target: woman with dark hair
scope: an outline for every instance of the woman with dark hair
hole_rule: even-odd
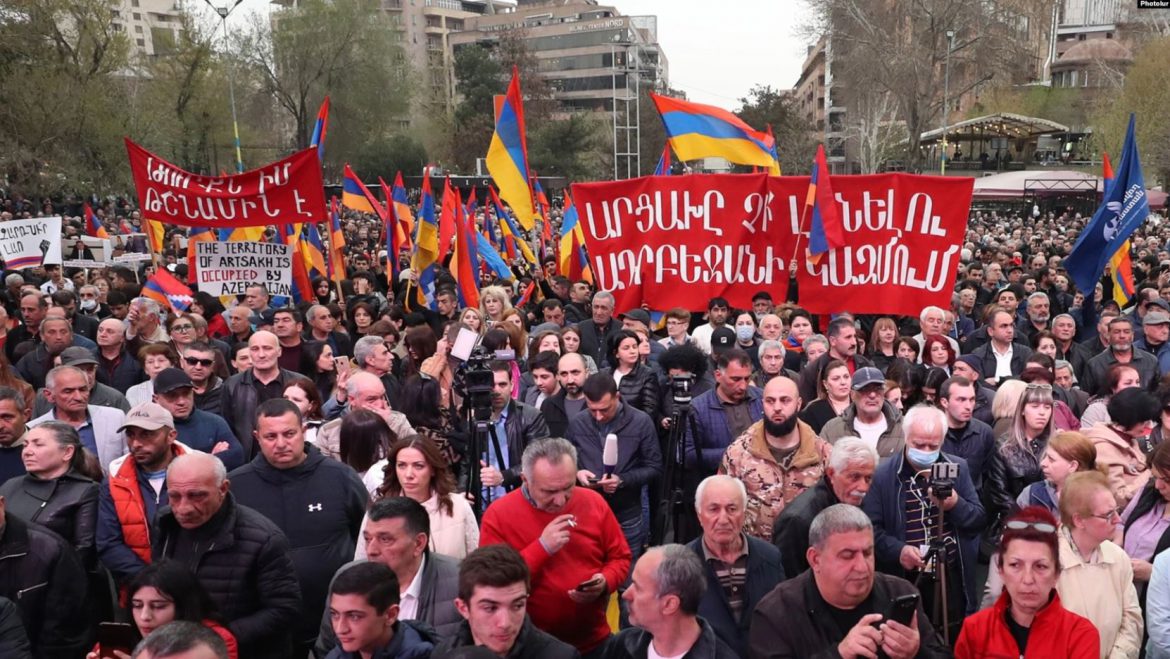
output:
[[[213,601],[205,589],[189,568],[177,561],[164,560],[149,565],[140,571],[130,582],[126,591],[129,600],[127,613],[135,625],[140,636],[144,638],[156,629],[175,621],[194,622],[206,627],[223,639],[230,659],[238,659],[238,645],[235,637],[218,619]],[[86,655],[86,659],[96,659],[111,655],[102,653],[100,646],[95,645],[94,649]]]
[[[1094,396],[1082,415],[1080,420],[1082,428],[1087,429],[1097,425],[1110,423],[1111,419],[1108,412],[1108,404],[1112,396],[1124,389],[1141,387],[1141,377],[1139,371],[1131,364],[1116,363],[1109,366],[1101,389],[1097,392],[1092,392]]]
[[[1108,476],[1111,489],[1116,497],[1120,508],[1126,507],[1130,501],[1146,484],[1150,477],[1146,462],[1144,443],[1156,420],[1160,417],[1161,405],[1153,394],[1139,388],[1130,388],[1119,391],[1110,398],[1108,410],[1111,421],[1106,424],[1099,424],[1083,431],[1096,447],[1098,464],[1102,466]]]
[[[899,336],[895,343],[895,357],[905,359],[911,362],[917,362],[920,354],[920,345],[913,337]]]
[[[923,343],[922,363],[928,368],[942,369],[948,376],[956,358],[955,350],[945,336],[938,335],[925,337]]]
[[[0,488],[7,512],[28,521],[43,525],[60,535],[77,550],[87,570],[92,570],[96,564],[96,524],[99,487],[94,478],[101,479],[101,473],[87,473],[85,453],[78,432],[71,425],[57,421],[49,421],[27,431],[21,455],[27,474],[9,479]]]
[[[392,444],[399,438],[380,415],[370,410],[352,410],[342,417],[342,421],[339,431],[339,460],[353,468],[363,480],[368,492],[372,493],[381,481],[381,475],[374,466],[386,457]]]
[[[316,444],[317,434],[324,421],[322,410],[323,402],[320,392],[314,383],[307,378],[298,377],[291,380],[286,386],[282,396],[295,404],[301,412],[305,442]]]
[[[965,619],[954,649],[956,659],[980,659],[990,657],[1059,657],[1071,659],[1100,659],[1100,644],[1099,632],[1090,621],[1065,609],[1056,588],[1061,572],[1061,553],[1057,521],[1050,511],[1040,506],[1031,506],[1016,512],[1004,522],[995,559],[995,568],[1003,582],[1003,592],[992,607],[983,609]]]
[[[217,298],[206,292],[200,291],[195,293],[193,301],[188,311],[193,315],[201,316],[207,323],[207,335],[212,338],[223,339],[229,336],[231,332],[224,316],[225,308]]]
[[[320,396],[326,401],[333,396],[338,377],[333,350],[329,343],[325,341],[304,341],[302,351],[299,373],[312,380]]]
[[[616,365],[603,371],[616,381],[622,402],[649,415],[654,422],[658,423],[659,409],[658,405],[659,391],[657,376],[652,368],[642,363],[639,352],[640,339],[633,331],[623,329],[612,334],[608,339],[608,363]]]
[[[359,302],[347,309],[351,319],[349,326],[349,334],[356,342],[356,339],[366,335],[376,316],[376,312],[373,306],[367,302]]]
[[[799,414],[799,418],[812,427],[814,433],[819,434],[824,425],[830,420],[841,415],[850,404],[851,378],[847,364],[842,360],[831,359],[822,366],[817,379],[818,398],[807,405]]]
[[[922,401],[933,406],[937,406],[938,393],[942,385],[949,377],[948,372],[941,368],[933,367],[926,369],[920,390]]]
[[[598,368],[592,356],[580,352],[580,344],[581,342],[580,331],[576,325],[566,325],[560,332],[560,334],[564,348],[562,354],[571,353],[579,353],[585,361],[587,370],[590,375],[598,372]]]
[[[442,394],[440,381],[427,377],[413,376],[402,383],[397,410],[406,416],[411,425],[418,433],[434,442],[458,480],[461,476],[463,451],[466,447],[466,438],[460,430],[456,413],[451,405],[443,405],[441,401]]]
[[[1055,360],[1058,354],[1058,349],[1055,335],[1051,331],[1045,330],[1040,330],[1032,337],[1031,346],[1034,352],[1045,355]]]
[[[421,364],[435,354],[437,347],[437,337],[429,325],[421,325],[408,329],[403,340],[406,352],[406,360],[403,373],[408,377],[418,374]]]
[[[430,550],[461,560],[479,545],[479,531],[476,518],[468,500],[456,491],[456,481],[439,449],[430,438],[417,435],[398,440],[390,450],[381,470],[383,480],[371,497],[375,500],[395,496],[409,497],[423,505],[430,517]],[[360,535],[355,559],[365,558],[365,544]]]
[[[322,305],[328,305],[336,300],[336,294],[330,284],[329,280],[323,277],[317,277],[312,282],[312,286],[316,303]]]

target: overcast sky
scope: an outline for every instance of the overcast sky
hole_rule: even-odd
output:
[[[685,92],[691,100],[734,110],[753,85],[762,83],[781,90],[793,87],[798,77],[808,45],[795,33],[808,12],[803,0],[603,0],[602,4],[612,4],[624,15],[657,15],[659,41],[669,61],[670,86]]]

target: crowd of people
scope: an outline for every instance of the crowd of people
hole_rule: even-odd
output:
[[[237,301],[197,293],[189,310],[177,313],[140,294],[147,266],[72,271],[55,264],[3,272],[0,321],[0,657],[438,658],[479,656],[520,658],[1039,657],[1170,657],[1170,427],[1170,228],[1151,220],[1132,240],[1137,292],[1130,304],[1117,305],[1108,279],[1087,295],[1075,290],[1063,266],[1083,217],[1066,214],[1033,217],[972,213],[950,305],[925,307],[917,317],[807,313],[794,286],[787,300],[752,291],[750,308],[737,309],[718,296],[693,309],[616,309],[613,295],[557,274],[555,258],[515,266],[514,278],[484,273],[478,306],[462,308],[451,274],[440,268],[432,308],[423,303],[404,254],[402,276],[389,278],[376,223],[347,213],[345,281],[314,280],[312,298],[295,304],[253,284]],[[67,233],[83,231],[68,209],[5,200],[0,219],[64,213]],[[470,334],[483,351],[483,393],[453,351]],[[180,231],[172,230],[158,264],[188,279]],[[139,222],[131,205],[95,203],[110,230]]]

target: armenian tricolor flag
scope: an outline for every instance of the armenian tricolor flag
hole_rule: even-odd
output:
[[[443,262],[451,247],[451,242],[457,231],[458,216],[462,211],[462,205],[461,200],[457,199],[456,191],[451,186],[449,177],[444,182],[444,189],[439,218],[438,249],[438,262]]]
[[[325,248],[316,223],[307,221],[302,227],[299,246],[310,281],[319,277],[326,277],[328,273],[325,257]]]
[[[1125,307],[1133,297],[1136,291],[1136,286],[1132,270],[1131,241],[1127,239],[1117,251],[1110,257],[1109,268],[1113,286],[1112,296],[1121,308]],[[1103,156],[1103,177],[1106,190],[1113,184],[1114,174],[1108,154],[1106,152]]]
[[[529,264],[536,265],[537,261],[529,246],[502,205],[494,189],[489,187],[489,193],[495,208],[504,243],[510,259],[515,258],[517,248]]]
[[[438,228],[436,220],[434,202],[429,173],[424,173],[418,220],[418,231],[415,241],[415,249],[410,267],[417,276],[418,288],[417,302],[431,309],[435,308],[435,291],[436,265],[438,261]]]
[[[455,244],[450,265],[450,269],[456,281],[456,289],[460,308],[479,307],[479,263],[476,233],[473,224],[469,222],[462,205],[458,190],[453,191],[456,228]]]
[[[87,202],[83,204],[83,214],[86,234],[92,237],[102,239],[108,239],[110,236]]]
[[[744,165],[759,165],[775,175],[780,173],[774,138],[768,133],[753,129],[731,112],[712,106],[689,102],[651,93],[650,95],[662,118],[670,146],[682,161],[695,160],[707,157],[722,157],[731,162]]]
[[[347,163],[344,167],[344,171],[342,195],[342,205],[353,210],[377,214],[381,218],[384,213],[379,210],[380,205],[372,195],[364,184]]]
[[[193,292],[165,268],[158,268],[153,276],[146,281],[142,290],[142,295],[156,301],[160,304],[168,306],[177,312],[185,312],[193,301]]]
[[[507,92],[498,111],[495,128],[486,158],[486,165],[500,192],[500,196],[507,201],[524,230],[532,230],[537,218],[530,180],[526,143],[524,117],[518,70],[514,65]]]
[[[346,243],[340,220],[340,212],[338,199],[335,195],[331,198],[330,211],[330,234],[329,261],[328,265],[330,280],[334,282],[340,282],[346,278],[346,271],[344,253]]]
[[[558,268],[561,275],[566,277],[573,281],[581,280],[592,281],[591,272],[588,265],[588,260],[585,252],[583,231],[580,225],[578,212],[572,202],[567,188],[565,194],[565,205],[561,231]]]
[[[405,236],[399,248],[412,249],[415,221],[410,207],[407,193],[405,189],[401,172],[397,172],[395,178],[391,193],[392,202],[391,207],[398,224]]]
[[[330,104],[329,96],[325,96],[324,100],[319,110],[312,135],[310,146],[317,146],[319,160],[323,162],[324,145],[327,129]]]
[[[304,259],[301,253],[300,247],[301,223],[290,223],[277,225],[277,233],[282,243],[292,248],[292,285],[293,301],[298,304],[313,299],[313,292]]]
[[[653,175],[658,176],[667,176],[671,175],[672,158],[669,141],[664,145],[664,149],[654,171]]]
[[[832,249],[843,247],[845,243],[845,234],[842,220],[830,184],[830,179],[823,144],[818,146],[814,167],[812,172],[806,197],[805,213],[811,212],[811,219],[809,241],[809,261],[814,264],[818,263],[822,255]]]

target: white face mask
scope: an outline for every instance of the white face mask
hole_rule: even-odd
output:
[[[97,308],[97,304],[96,300],[92,299],[85,299],[81,301],[81,309],[85,311],[92,311]]]

